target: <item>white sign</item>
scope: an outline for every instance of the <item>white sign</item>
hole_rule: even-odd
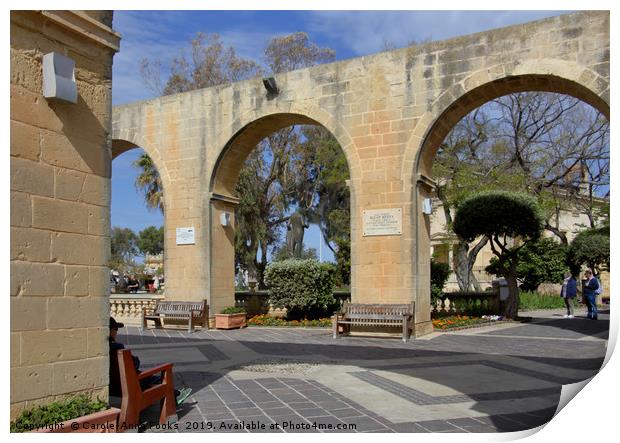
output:
[[[176,244],[178,245],[191,244],[195,244],[195,232],[194,227],[184,227],[180,228],[176,228]]]
[[[364,210],[363,213],[363,236],[402,235],[402,208],[392,208],[390,209]]]

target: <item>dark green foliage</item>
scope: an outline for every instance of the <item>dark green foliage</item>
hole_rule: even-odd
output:
[[[564,299],[558,296],[541,294],[531,291],[524,291],[520,293],[519,302],[519,309],[526,311],[540,309],[554,309],[565,308]]]
[[[350,236],[336,238],[335,243],[337,248],[335,253],[337,273],[336,278],[336,285],[339,287],[351,285],[350,284],[351,266],[350,241]]]
[[[518,251],[529,243],[538,240],[544,226],[544,221],[536,201],[527,194],[502,191],[487,191],[474,194],[467,198],[458,206],[453,226],[454,232],[461,238],[469,242],[482,235],[487,237],[492,250],[498,259],[498,267],[502,272],[508,283],[509,295],[504,304],[503,316],[513,319],[517,317],[519,296],[517,284],[517,268],[519,261]],[[517,239],[519,244],[515,245]]]
[[[294,258],[292,253],[287,248],[286,244],[282,244],[281,246],[276,248],[272,254],[272,261],[282,261]],[[315,248],[308,248],[304,245],[301,252],[301,259],[313,259],[315,260],[319,257]]]
[[[525,291],[536,291],[539,285],[546,282],[553,283],[561,283],[568,268],[566,264],[566,247],[549,238],[545,238],[533,243],[528,244],[518,251],[517,279],[521,282],[521,289]],[[494,257],[490,259],[490,264],[485,269],[487,273],[500,277],[506,275],[506,270],[500,269],[498,259]]]
[[[157,255],[162,253],[164,249],[164,231],[163,227],[157,228],[154,226],[150,226],[139,232],[137,244],[140,251],[144,254]]]
[[[221,313],[224,314],[233,314],[246,313],[246,312],[245,308],[241,307],[238,307],[233,306],[225,308],[224,308]]]
[[[52,403],[48,405],[36,407],[30,410],[24,411],[15,421],[10,423],[10,432],[27,432],[36,429],[70,420],[107,409],[108,405],[100,400],[94,401],[83,395],[74,398]]]
[[[111,256],[109,264],[110,268],[123,271],[133,266],[135,256],[138,252],[138,236],[129,228],[125,228],[113,227],[111,231]]]
[[[292,259],[268,264],[265,274],[265,279],[269,289],[270,302],[274,307],[287,309],[287,315],[288,319],[299,318],[319,318],[335,308],[337,303],[333,296],[335,267],[331,263],[320,263],[315,260],[296,260]]]
[[[143,152],[139,158],[131,164],[140,171],[135,180],[135,185],[138,190],[144,194],[145,202],[148,209],[159,209],[163,214],[164,210],[163,186],[161,178],[152,159],[147,153]]]
[[[601,228],[589,229],[581,232],[573,239],[568,250],[567,261],[572,270],[576,272],[583,264],[594,270],[599,271],[603,269],[609,270],[610,264],[610,230],[609,225]]]
[[[444,286],[448,279],[451,271],[450,269],[450,265],[447,263],[438,262],[431,258],[431,303],[434,304],[441,296]]]
[[[467,241],[472,242],[477,237],[483,235],[490,237],[496,236],[521,237],[537,240],[544,226],[544,220],[534,199],[525,193],[514,193],[506,191],[486,191],[474,194],[466,198],[458,205],[453,227],[454,232],[460,237]]]

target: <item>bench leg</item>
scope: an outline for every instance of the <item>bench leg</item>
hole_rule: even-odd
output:
[[[188,331],[189,333],[193,333],[194,331],[192,315],[190,315],[188,322]]]
[[[405,343],[408,341],[409,329],[409,322],[406,318],[404,321],[403,319],[403,338],[402,338]]]

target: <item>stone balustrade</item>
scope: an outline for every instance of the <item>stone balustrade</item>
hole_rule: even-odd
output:
[[[437,299],[433,306],[432,314],[437,315],[496,315],[500,314],[500,302],[499,293],[492,291],[485,291],[483,292],[447,292],[442,294],[441,298]]]
[[[143,308],[154,309],[157,300],[165,299],[163,295],[141,294],[119,294],[110,296],[110,315],[116,319],[117,321],[133,325],[139,325],[141,322],[141,317]]]

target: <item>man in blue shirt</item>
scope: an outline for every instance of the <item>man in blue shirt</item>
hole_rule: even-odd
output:
[[[593,275],[592,269],[588,269],[584,273],[585,277],[582,283],[583,287],[583,297],[587,307],[588,311],[587,318],[594,320],[598,319],[597,313],[596,298],[596,292],[600,285],[598,281]]]

